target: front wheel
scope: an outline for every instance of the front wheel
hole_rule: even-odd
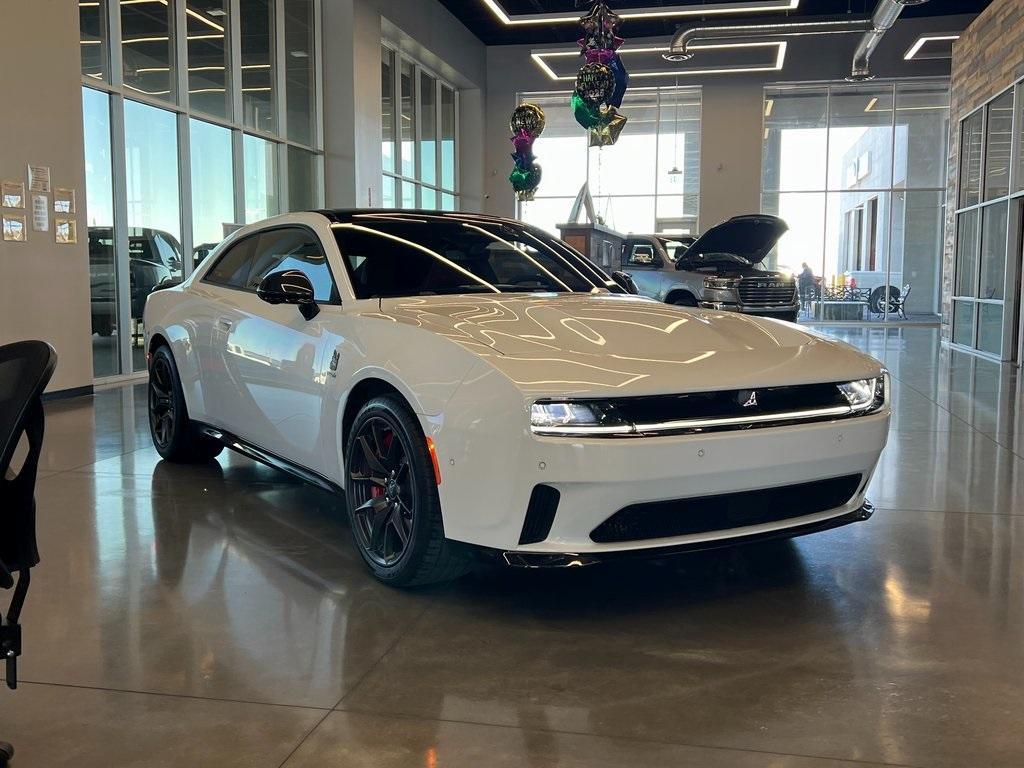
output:
[[[407,587],[454,579],[466,572],[468,562],[445,537],[433,461],[420,426],[406,406],[397,397],[383,396],[371,400],[359,411],[348,437],[345,464],[348,513],[356,546],[361,556],[379,580],[395,586]]]

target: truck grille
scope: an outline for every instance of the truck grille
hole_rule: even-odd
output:
[[[739,292],[742,304],[749,307],[766,307],[791,306],[796,303],[796,282],[781,279],[751,278],[744,278],[739,285]]]

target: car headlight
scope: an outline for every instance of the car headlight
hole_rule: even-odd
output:
[[[534,434],[546,435],[599,434],[628,434],[635,430],[633,425],[616,414],[613,406],[607,403],[589,402],[551,402],[544,401],[535,403],[531,407],[531,429]]]
[[[706,289],[723,290],[727,290],[735,288],[738,284],[739,280],[732,278],[706,277],[704,280],[704,286]]]
[[[887,372],[883,372],[882,376],[868,379],[856,380],[839,384],[838,388],[849,404],[852,411],[857,412],[870,412],[878,410],[885,406],[889,385]]]

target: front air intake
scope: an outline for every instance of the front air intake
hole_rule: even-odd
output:
[[[548,537],[551,529],[560,499],[559,490],[547,485],[540,484],[535,486],[532,492],[519,542],[520,545],[536,543],[543,541]]]

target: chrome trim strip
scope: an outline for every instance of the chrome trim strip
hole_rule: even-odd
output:
[[[572,426],[548,427],[530,426],[533,434],[541,436],[631,435],[678,431],[692,429],[711,429],[729,427],[737,427],[819,419],[850,417],[881,409],[885,404],[876,408],[876,400],[857,406],[838,406],[826,408],[756,415],[757,416],[696,419],[618,426],[588,426],[584,425]]]

